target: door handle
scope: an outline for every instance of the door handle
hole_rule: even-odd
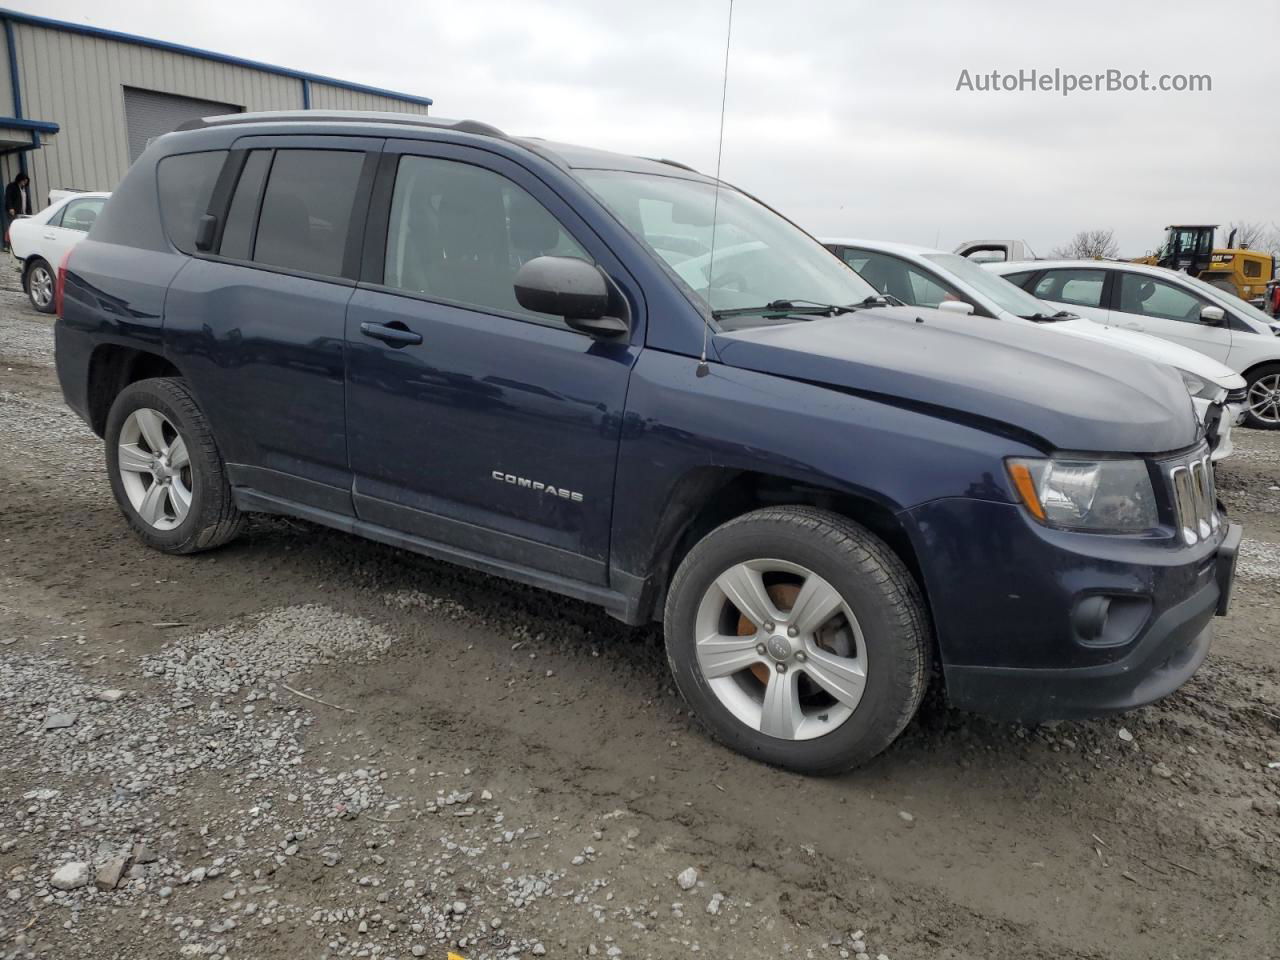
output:
[[[386,324],[368,322],[361,322],[360,327],[361,333],[371,338],[380,340],[396,348],[411,345],[422,344],[422,336],[410,330],[403,324],[397,321]]]
[[[43,239],[48,240],[55,240],[57,235],[50,233],[43,235]]]

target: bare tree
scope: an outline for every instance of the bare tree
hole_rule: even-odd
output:
[[[1230,223],[1228,233],[1229,238],[1231,230],[1235,232],[1234,244],[1236,248],[1249,248],[1256,249],[1265,248],[1267,239],[1268,228],[1266,224],[1259,222],[1240,221]]]
[[[1068,243],[1053,250],[1051,256],[1058,259],[1113,259],[1118,257],[1119,247],[1114,238],[1114,231],[1110,229],[1100,230],[1084,230],[1077,233]]]

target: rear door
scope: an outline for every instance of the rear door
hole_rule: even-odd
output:
[[[1231,349],[1232,335],[1226,319],[1220,326],[1201,322],[1200,313],[1203,307],[1213,305],[1208,299],[1179,284],[1146,274],[1121,270],[1115,272],[1116,284],[1110,314],[1113,321],[1126,328],[1137,330],[1189,347],[1220,361],[1225,361]]]
[[[606,583],[614,478],[628,379],[643,339],[642,301],[633,282],[600,239],[546,183],[512,161],[479,149],[407,140],[387,145],[370,216],[364,279],[348,308],[347,438],[355,477],[355,506],[361,519],[497,559],[586,582]],[[562,318],[530,312],[516,302],[512,282],[522,263],[541,255],[572,256],[598,263],[631,296],[632,337],[619,341],[596,340],[567,328]]]
[[[212,250],[197,253],[171,285],[166,305],[165,343],[190,382],[219,439],[233,484],[298,503],[348,515],[352,513],[345,422],[345,314],[356,284],[368,198],[382,140],[331,136],[245,137],[236,142],[215,189],[210,209],[219,219]]]

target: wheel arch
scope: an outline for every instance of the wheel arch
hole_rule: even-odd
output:
[[[90,426],[99,437],[104,436],[108,414],[115,399],[127,386],[141,380],[163,376],[182,377],[181,372],[173,362],[156,352],[114,344],[103,344],[96,347],[91,355],[88,366],[87,403]]]
[[[660,616],[674,572],[693,546],[716,527],[748,512],[766,506],[807,506],[828,510],[856,522],[882,539],[907,567],[928,605],[928,597],[918,555],[907,528],[888,504],[872,496],[795,480],[777,474],[724,468],[700,468],[681,478],[668,500],[668,505],[656,526],[655,550],[650,563],[651,600],[645,612],[650,617]]]

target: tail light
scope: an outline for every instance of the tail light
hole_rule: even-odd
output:
[[[56,273],[54,296],[54,312],[61,319],[63,310],[66,273],[71,252],[69,249],[62,258]]]

